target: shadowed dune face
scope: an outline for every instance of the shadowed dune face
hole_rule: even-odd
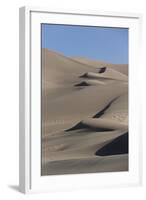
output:
[[[128,133],[126,133],[118,137],[111,142],[104,146],[95,153],[96,155],[103,156],[111,155],[122,154],[128,154]]]
[[[42,97],[41,101],[42,127],[41,149],[42,153],[41,173],[42,175],[86,173],[124,171],[128,171],[128,65],[115,65],[97,61],[93,61],[85,58],[69,58],[55,52],[50,51],[46,49],[42,49]]]
[[[82,81],[82,82],[75,85],[76,87],[79,86],[87,86],[100,85],[104,85],[106,84],[102,81],[96,80],[86,80]]]
[[[98,73],[104,73],[106,71],[107,67],[101,67]]]

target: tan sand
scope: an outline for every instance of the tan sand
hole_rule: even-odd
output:
[[[96,67],[99,66],[97,67],[106,66],[109,68],[115,69],[115,70],[127,75],[128,75],[128,65],[126,64],[113,64],[102,61],[92,60],[85,58],[77,57],[72,59],[74,59],[74,60],[80,63],[88,65],[94,67],[92,66]]]
[[[118,141],[115,139],[123,135],[128,132],[128,75],[128,65],[114,65],[103,62],[94,61],[84,58],[69,58],[55,52],[50,51],[46,49],[42,49],[42,171],[42,175],[57,174],[102,172],[117,171],[124,171],[128,170],[128,152],[122,149],[123,153],[117,154],[117,148],[113,148],[112,156],[99,156],[95,154],[106,145],[110,144],[111,149],[114,141]]]

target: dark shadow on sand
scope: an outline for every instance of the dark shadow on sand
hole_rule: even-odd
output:
[[[111,105],[118,97],[115,98],[100,111],[95,115],[94,114],[93,118],[100,118],[104,113]],[[81,122],[79,122],[79,123],[72,127],[64,131],[66,131],[66,132],[75,130],[79,129],[83,129],[88,128],[88,125],[86,125]],[[113,131],[113,129],[103,128],[95,128],[97,129],[94,128],[93,130],[98,132],[105,131]]]
[[[94,128],[87,126],[89,125],[86,125],[81,122],[79,122],[79,123],[72,127],[72,128],[65,130],[67,132],[80,129],[86,129],[90,128],[92,131],[100,132],[109,131],[113,131],[113,129],[103,128],[96,128],[92,127]]]
[[[116,155],[119,154],[127,154],[128,152],[128,132],[116,138],[111,142],[104,146],[100,149],[97,151],[96,151],[95,155],[100,156]]]

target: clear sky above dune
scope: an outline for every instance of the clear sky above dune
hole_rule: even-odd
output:
[[[42,24],[41,28],[42,38],[42,48],[47,48],[54,51],[59,52],[65,55],[65,56],[80,57],[84,57],[97,60],[101,60],[106,61],[112,63],[127,64],[128,62],[128,29],[124,28],[110,28],[98,27],[78,26],[64,25],[60,25]]]

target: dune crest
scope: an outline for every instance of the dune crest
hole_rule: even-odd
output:
[[[106,70],[101,73],[97,71],[96,73],[94,72],[88,72],[80,76],[82,78],[98,79],[109,79],[114,80],[127,81],[128,79],[129,78],[125,75],[112,69],[108,69]]]
[[[83,121],[82,120],[82,124],[87,126],[88,127],[92,128],[90,129],[95,129],[95,130],[99,128],[101,128],[115,130],[115,129],[126,130],[128,129],[128,125],[124,123],[113,121],[115,120],[107,119],[101,119],[89,118],[91,119],[87,119]]]
[[[90,66],[97,68],[98,67],[105,66],[109,68],[113,69],[122,73],[126,75],[128,75],[128,64],[115,64],[109,63],[104,61],[92,60],[88,58],[78,57],[73,57],[73,61],[74,60],[80,63]]]
[[[86,86],[99,85],[104,85],[106,84],[102,81],[96,80],[87,80],[80,82],[81,83],[74,85],[77,86]]]

